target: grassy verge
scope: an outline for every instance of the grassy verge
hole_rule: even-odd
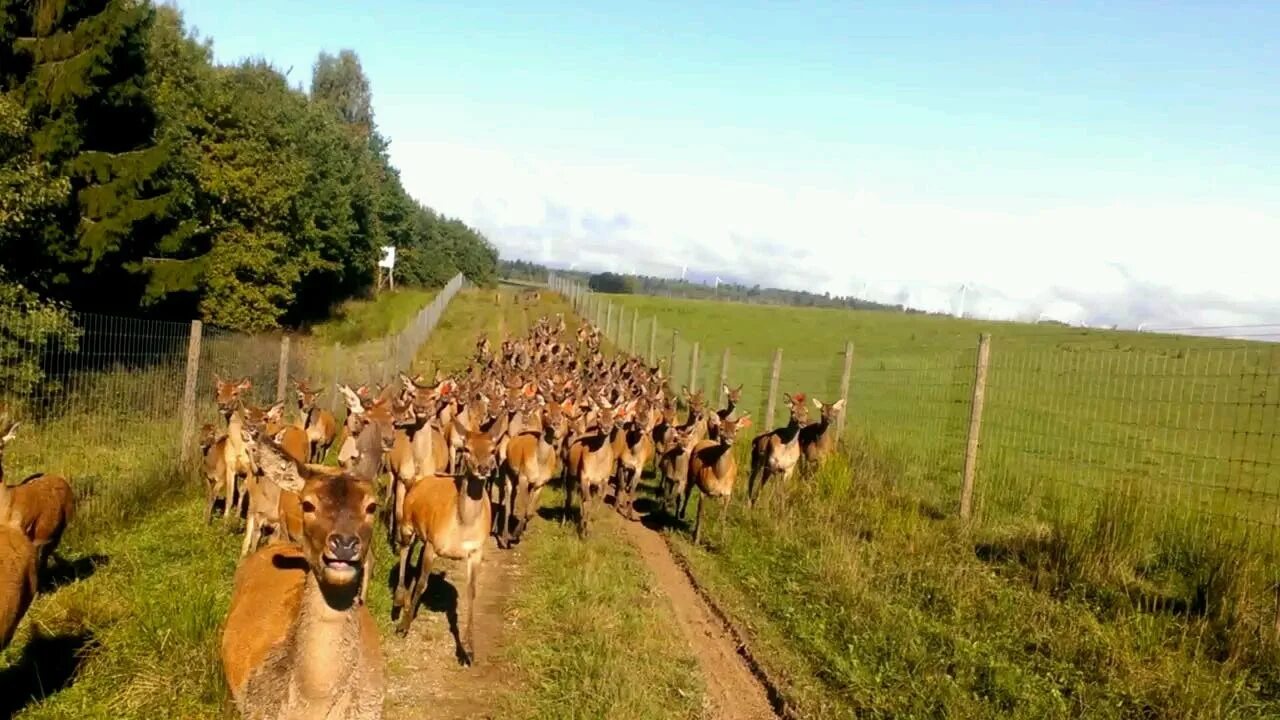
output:
[[[810,483],[797,483],[791,493],[770,493],[755,512],[736,506],[724,517],[709,505],[702,547],[692,547],[681,533],[672,534],[673,544],[702,582],[751,638],[753,650],[773,676],[782,679],[785,697],[801,717],[1229,718],[1278,716],[1280,704],[1275,645],[1268,624],[1268,604],[1250,578],[1256,569],[1211,542],[1173,526],[1152,546],[1129,543],[1109,510],[1093,518],[1041,525],[987,528],[974,534],[895,488],[870,464],[840,462]]]
[[[503,718],[605,718],[631,720],[697,717],[704,697],[695,660],[666,619],[668,610],[642,560],[622,536],[616,522],[598,521],[586,542],[579,539],[573,524],[562,525],[554,521],[535,521],[527,538],[525,580],[512,599],[513,614],[520,619],[519,633],[506,659],[515,669],[520,689],[509,697]],[[549,492],[543,507],[558,507],[562,494]]]
[[[411,288],[393,291],[383,292],[372,299],[350,300],[343,303],[337,310],[333,318],[312,327],[312,336],[323,342],[350,345],[384,337],[402,331],[419,311],[433,299],[438,291]]]

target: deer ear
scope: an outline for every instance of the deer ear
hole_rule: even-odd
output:
[[[252,388],[252,379],[246,376],[246,377],[242,379],[238,385],[239,388],[243,390],[248,390]]]
[[[21,423],[18,422],[14,422],[8,428],[2,438],[0,438],[0,445],[6,444],[14,439],[17,434],[17,429]],[[1,479],[0,482],[4,482]]]
[[[750,428],[752,425],[752,420],[749,413],[748,413],[741,416],[736,422],[736,428],[741,429]]]
[[[820,400],[819,401],[816,397],[812,399],[813,401],[814,406],[820,410],[822,409],[822,404]]]
[[[794,403],[791,395],[785,392],[782,397],[785,403],[789,405]]]
[[[722,388],[721,390],[723,394],[727,395],[731,393],[731,391],[730,387],[726,384],[722,384]]]
[[[842,398],[831,405],[832,408],[838,411],[842,411],[846,403],[846,399]]]

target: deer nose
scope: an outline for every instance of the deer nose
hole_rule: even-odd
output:
[[[330,535],[328,539],[329,554],[335,559],[344,562],[353,562],[359,558],[360,548],[360,539],[354,535],[342,535],[334,533]]]

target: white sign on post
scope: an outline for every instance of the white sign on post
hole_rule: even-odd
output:
[[[395,265],[396,254],[396,250],[395,246],[383,246],[382,249],[383,254],[382,259],[378,261],[378,266],[384,268],[393,269]]]

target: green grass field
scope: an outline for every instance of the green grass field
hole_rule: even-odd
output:
[[[319,342],[352,345],[400,332],[436,295],[437,291],[412,288],[381,292],[373,299],[350,300],[339,306],[333,318],[311,327],[311,334]]]
[[[632,313],[640,312],[636,348],[647,354],[650,317],[658,317],[657,355],[671,363],[674,383],[717,389],[724,349],[729,348],[728,383],[745,385],[743,410],[762,413],[773,352],[783,347],[780,389],[832,400],[838,395],[845,342],[855,342],[846,440],[855,458],[816,477],[766,492],[764,508],[749,513],[739,501],[725,518],[711,505],[705,544],[695,549],[676,531],[676,547],[749,635],[801,717],[1274,717],[1280,710],[1272,543],[1280,490],[1280,452],[1273,441],[1280,398],[1280,361],[1271,344],[960,320],[939,317],[615,296],[614,339],[631,348]],[[991,332],[991,357],[977,476],[975,523],[967,525],[957,519],[960,479],[980,332]],[[700,362],[691,370],[692,342],[699,342]]]
[[[79,496],[80,512],[60,553],[64,560],[31,607],[10,647],[0,653],[0,718],[220,718],[232,716],[217,653],[220,628],[228,606],[241,535],[218,522],[204,525],[202,480],[177,467],[179,426],[173,401],[182,387],[181,367],[170,361],[145,372],[108,371],[78,378],[71,396],[37,423],[29,423],[6,455],[6,474],[16,477],[42,470],[68,475]],[[579,717],[692,718],[701,697],[688,649],[667,635],[635,643],[635,635],[663,621],[641,561],[607,525],[590,543],[581,544],[573,531],[536,519],[524,541],[530,580],[516,588],[508,603],[529,621],[500,658],[511,686],[499,689],[512,716],[538,716],[547,708],[578,707]],[[569,309],[549,295],[536,307],[494,301],[492,291],[460,292],[420,357],[419,366],[456,371],[467,364],[478,332],[499,341],[505,333],[521,333],[539,316]],[[198,420],[213,419],[210,375],[254,377],[254,397],[265,403],[274,397],[279,344],[277,339],[213,335],[203,346]],[[370,585],[369,604],[385,635],[391,632],[391,588],[376,582]],[[383,533],[376,533],[372,575],[386,578],[395,559]],[[583,683],[594,677],[628,679],[641,685],[618,683],[606,692],[588,693]],[[300,353],[299,366],[326,362]],[[566,621],[576,629],[571,637],[562,633]]]

